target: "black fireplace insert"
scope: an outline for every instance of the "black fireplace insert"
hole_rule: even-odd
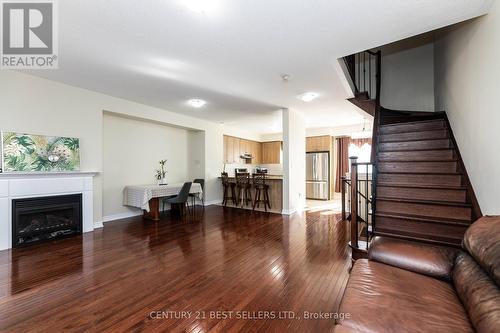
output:
[[[12,241],[13,247],[18,247],[54,239],[62,238],[82,233],[82,194],[75,194],[73,195],[55,196],[19,199],[12,199]]]

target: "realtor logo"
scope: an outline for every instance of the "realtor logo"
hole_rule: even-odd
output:
[[[25,1],[3,0],[1,4],[2,30],[1,34],[2,38],[1,65],[1,69],[56,69],[58,65],[57,20],[55,4],[54,0],[43,0],[45,1],[31,0]]]

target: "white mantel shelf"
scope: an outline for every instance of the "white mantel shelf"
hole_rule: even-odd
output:
[[[82,193],[82,232],[89,232],[94,230],[93,215],[93,178],[99,172],[85,172],[30,172],[0,173],[0,250],[10,249],[12,245],[12,200],[26,198],[77,194]]]
[[[74,171],[70,171],[66,172],[8,172],[0,173],[0,179],[8,178],[12,179],[17,178],[34,178],[57,177],[91,177],[96,176],[100,172],[96,172]]]

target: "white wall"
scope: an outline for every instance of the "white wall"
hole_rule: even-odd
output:
[[[500,2],[496,1],[488,15],[455,27],[444,35],[437,39],[435,46],[436,88],[436,104],[438,109],[446,110],[463,159],[481,208],[483,214],[500,215],[500,154],[498,154],[498,144],[500,140],[500,110],[498,98],[500,90],[498,80],[500,76]]]
[[[199,156],[199,151],[195,151],[191,157],[190,144],[190,131],[183,129],[146,121],[141,121],[113,115],[104,114],[103,123],[103,220],[109,220],[124,214],[141,213],[140,209],[123,206],[123,190],[126,185],[135,185],[150,184],[155,182],[154,173],[159,167],[158,162],[163,159],[168,159],[165,168],[168,172],[166,178],[169,183],[181,183],[191,179],[190,171],[194,173],[194,162],[190,160]],[[200,170],[202,179],[204,170]]]
[[[306,136],[304,116],[299,112],[294,110],[284,109],[283,112],[283,214],[291,214],[297,211],[301,211],[305,206],[305,193],[306,189],[305,168],[305,138]]]
[[[10,71],[0,71],[0,130],[8,130],[38,134],[79,137],[81,141],[81,171],[94,171],[103,173],[103,110],[108,111],[126,116],[149,120],[192,130],[203,131],[205,135],[204,147],[205,151],[204,172],[207,186],[205,191],[207,202],[216,202],[221,200],[221,187],[218,178],[223,166],[223,135],[224,131],[222,125],[164,110],[59,83],[18,72]],[[94,222],[99,225],[102,220],[102,174],[98,174],[94,181]]]
[[[435,111],[434,98],[434,58],[433,51],[434,47],[431,39],[427,37],[423,41],[419,39],[399,42],[382,48],[382,64],[381,105],[386,108],[397,110],[422,111]]]

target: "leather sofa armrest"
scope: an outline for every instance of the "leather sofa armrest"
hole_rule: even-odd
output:
[[[400,239],[377,236],[372,239],[368,253],[369,259],[413,272],[426,275],[445,280],[451,280],[451,274],[454,263],[459,250],[452,248],[401,240]]]

